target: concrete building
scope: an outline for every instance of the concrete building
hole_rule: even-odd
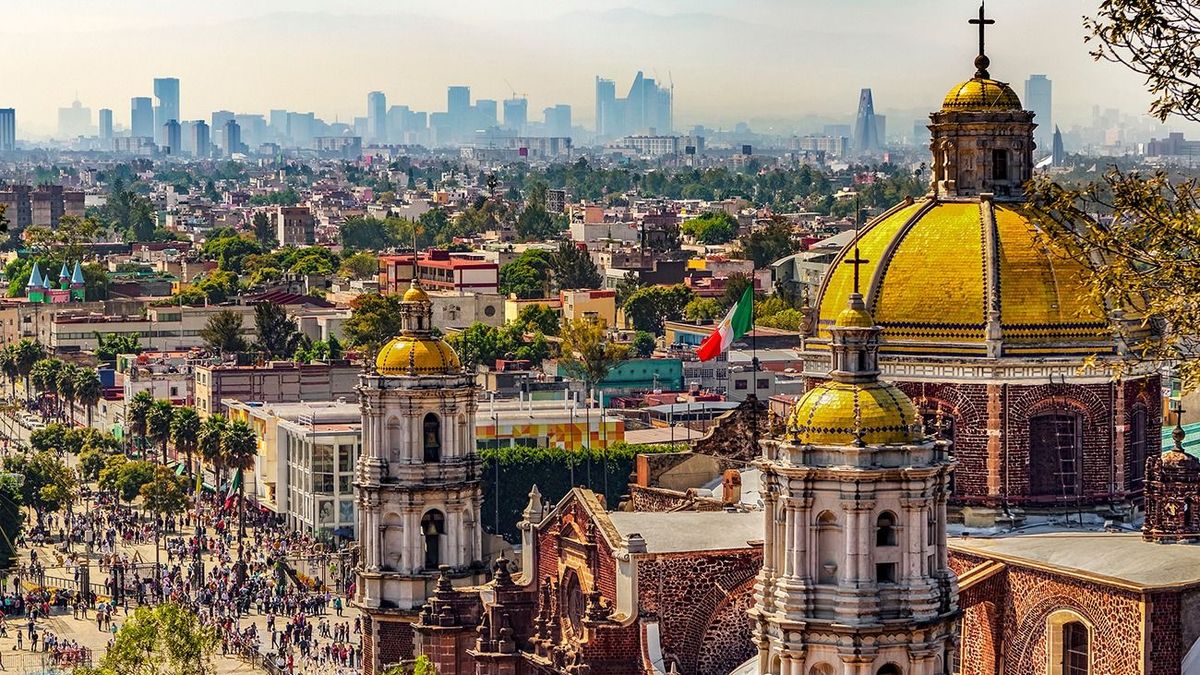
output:
[[[162,134],[163,144],[169,155],[176,157],[182,155],[182,128],[179,121],[172,119],[165,123],[162,130]]]
[[[515,97],[503,101],[503,127],[514,132],[518,135],[523,135],[528,123],[528,100],[523,97]]]
[[[147,97],[133,97],[131,101],[131,138],[155,138],[154,109],[152,98]]]
[[[1043,74],[1032,74],[1025,83],[1025,103],[1027,108],[1034,113],[1034,122],[1037,126],[1034,132],[1034,137],[1036,144],[1035,156],[1042,157],[1050,155],[1052,151],[1052,135],[1055,128],[1052,117],[1052,81]]]
[[[5,214],[10,228],[19,231],[31,225],[46,227],[55,227],[63,215],[82,217],[85,211],[85,196],[83,192],[72,190],[66,190],[60,185],[45,185],[34,188],[27,185],[9,185],[0,189],[0,203],[5,206]]]
[[[381,144],[387,142],[387,107],[385,93],[378,91],[372,91],[367,96],[367,106],[368,138],[371,142]]]
[[[276,238],[280,246],[294,246],[301,247],[315,244],[315,220],[311,210],[305,206],[279,206],[270,215],[276,230]]]
[[[91,109],[83,106],[80,101],[75,100],[70,107],[58,109],[58,134],[60,138],[69,139],[84,136],[90,136],[94,130],[91,124]]]
[[[499,264],[487,261],[479,254],[451,253],[445,250],[435,249],[421,253],[417,258],[415,276],[427,289],[477,293],[498,294]],[[381,293],[394,293],[403,292],[414,277],[414,259],[412,254],[379,256],[379,288]]]
[[[107,108],[103,108],[98,111],[98,135],[100,140],[105,143],[110,142],[113,136],[113,122],[112,117],[113,111]]]
[[[0,110],[0,152],[10,152],[16,149],[16,116],[14,108],[4,108]]]
[[[154,128],[164,135],[158,137],[160,145],[170,145],[165,135],[166,125],[173,120],[177,122],[181,121],[180,110],[180,84],[178,78],[167,78],[155,78],[153,82],[154,95],[157,100],[157,104],[154,108]]]
[[[872,91],[868,87],[861,90],[855,129],[854,141],[855,149],[858,154],[869,154],[877,152],[882,148],[883,139],[879,135],[879,130],[874,109]]]
[[[561,314],[564,321],[570,321],[578,319],[589,319],[600,320],[606,328],[616,326],[617,309],[616,304],[616,290],[565,290],[560,292]]]
[[[44,343],[57,354],[92,350],[96,344],[95,333],[136,334],[142,346],[149,349],[170,350],[185,350],[206,344],[200,334],[211,316],[220,311],[235,311],[243,316],[242,336],[249,341],[253,341],[255,334],[252,306],[213,306],[204,307],[147,307],[145,316],[138,314],[108,315],[98,312],[57,313],[50,322],[49,333]]]
[[[224,127],[224,148],[226,156],[231,156],[238,153],[244,153],[245,151],[242,141],[241,132],[241,127],[236,120],[230,119],[225,122]]]
[[[334,401],[341,399],[352,401],[357,399],[356,385],[359,368],[346,361],[304,364],[288,361],[277,361],[262,365],[222,365],[197,367],[195,373],[194,396],[197,410],[205,416],[226,411],[225,400],[268,402],[299,401]]]
[[[211,154],[211,147],[210,128],[208,124],[201,119],[193,123],[192,130],[192,144],[194,156],[198,158],[208,158]]]

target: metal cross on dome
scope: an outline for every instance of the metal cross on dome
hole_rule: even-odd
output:
[[[986,18],[985,11],[984,2],[981,0],[978,17],[968,21],[972,25],[978,25],[979,29],[979,53],[975,61],[976,69],[977,67],[976,77],[986,78],[989,77],[987,69],[991,62],[985,54],[985,32],[986,26],[995,24],[995,20]]]
[[[854,271],[854,293],[859,293],[860,275],[860,270],[861,266],[870,262],[870,261],[861,257],[858,244],[858,233],[856,229],[854,245],[853,257],[843,260],[843,264],[853,265]]]

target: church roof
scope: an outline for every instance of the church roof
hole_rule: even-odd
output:
[[[752,548],[751,542],[760,542],[763,537],[763,516],[761,512],[726,512],[722,511],[704,512],[681,511],[677,512],[618,512],[609,512],[607,516],[622,538],[627,538],[632,534],[639,534],[645,539],[648,553],[679,553]]]
[[[1022,104],[1014,90],[1006,83],[987,78],[976,77],[954,86],[944,98],[942,111],[989,111],[1022,110]]]
[[[851,445],[858,441],[868,445],[876,445],[921,442],[923,435],[921,418],[910,398],[890,383],[879,381],[860,384],[829,381],[817,385],[804,394],[790,414],[787,425],[787,435],[800,443],[818,445]]]
[[[400,335],[388,342],[379,353],[376,360],[376,371],[382,375],[425,374],[452,374],[462,369],[457,353],[443,340],[430,337],[423,338],[414,336]]]
[[[43,283],[42,277],[38,263],[34,262],[30,277],[27,283],[27,287],[32,288],[41,287]]]
[[[951,538],[948,544],[951,550],[1082,578],[1135,590],[1174,588],[1200,585],[1200,546],[1184,544],[1167,545],[1144,541],[1140,533],[1066,532],[1024,533],[1019,535],[988,538]]]
[[[82,270],[80,262],[76,261],[71,277],[71,284],[85,284],[85,279]]]

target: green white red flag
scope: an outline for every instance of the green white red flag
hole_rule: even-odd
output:
[[[702,361],[712,360],[722,353],[726,352],[734,341],[747,333],[752,328],[753,320],[753,286],[749,285],[742,296],[718,325],[715,331],[702,342],[697,352],[698,358]]]

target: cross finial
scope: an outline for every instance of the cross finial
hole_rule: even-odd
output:
[[[861,258],[858,243],[859,235],[856,228],[854,246],[854,256],[843,261],[844,264],[852,265],[854,269],[854,294],[860,293],[860,267],[871,261]]]
[[[986,18],[985,11],[984,2],[981,0],[978,17],[970,20],[969,23],[973,25],[978,25],[979,33],[979,53],[975,60],[976,70],[975,78],[991,78],[986,68],[990,65],[990,61],[985,53],[985,32],[986,26],[995,24],[995,20]]]

